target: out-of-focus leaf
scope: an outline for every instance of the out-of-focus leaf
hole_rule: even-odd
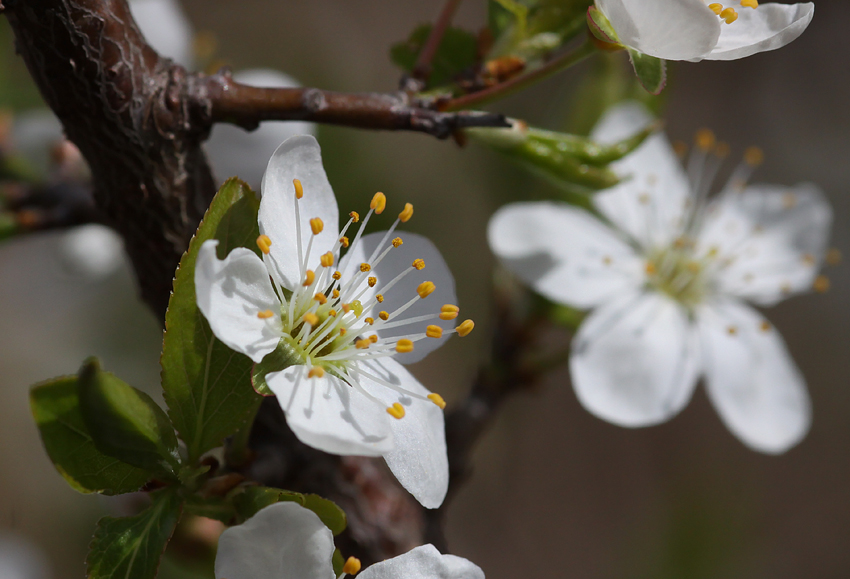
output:
[[[333,502],[314,494],[302,494],[273,488],[258,486],[249,486],[244,488],[233,497],[233,502],[240,516],[246,520],[263,508],[275,503],[285,501],[296,502],[307,509],[312,510],[336,536],[345,529],[347,524],[345,513]]]
[[[222,259],[235,247],[244,246],[256,250],[255,242],[259,234],[257,220],[259,201],[248,185],[236,178],[226,181],[215,197],[180,264],[174,280],[174,288],[167,313],[162,358],[162,383],[172,422],[188,447],[190,462],[222,443],[223,439],[243,427],[262,399],[251,388],[252,361],[246,356],[231,350],[214,336],[206,320],[197,307],[194,280],[196,255],[203,242],[210,239],[219,239],[218,254]]]
[[[99,521],[87,558],[87,576],[91,579],[153,579],[156,575],[160,559],[171,536],[179,520],[181,512],[181,501],[175,490],[169,489],[151,495],[153,503],[145,510],[136,516],[120,518],[104,517]]]
[[[343,568],[345,564],[345,560],[340,550],[336,548],[333,555],[332,562],[334,570],[334,575],[338,577],[343,574]]]
[[[666,85],[666,61],[641,53],[633,49],[628,49],[630,59],[641,85],[645,88],[647,92],[653,95],[659,95]]]
[[[102,371],[96,359],[90,359],[83,365],[78,379],[79,407],[84,421],[98,450],[108,455],[138,467],[149,470],[175,476],[179,469],[180,459],[177,450],[177,438],[166,414],[148,395],[130,386],[112,374]]]
[[[59,472],[74,489],[83,493],[100,493],[111,495],[138,491],[153,474],[146,470],[137,468],[105,454],[97,449],[80,412],[76,376],[70,376],[55,379],[34,387],[30,394],[31,409],[47,453]]]
[[[193,515],[200,516],[216,520],[226,524],[232,524],[236,514],[233,504],[225,498],[218,497],[204,498],[194,494],[187,499],[184,507],[185,513]]]
[[[428,87],[439,86],[450,84],[458,74],[475,65],[478,59],[478,42],[475,35],[459,28],[449,27],[446,31],[431,64],[431,73],[427,83]],[[406,41],[400,42],[392,46],[390,52],[392,62],[407,73],[411,72],[432,28],[431,24],[424,24],[416,28]]]

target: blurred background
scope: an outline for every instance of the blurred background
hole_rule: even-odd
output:
[[[449,509],[448,534],[451,550],[480,564],[489,579],[516,577],[792,579],[850,577],[850,279],[846,265],[829,269],[830,292],[793,298],[768,312],[806,377],[814,406],[814,424],[806,440],[776,458],[751,452],[728,432],[700,388],[690,405],[668,424],[630,431],[596,419],[581,408],[570,386],[566,368],[552,373],[536,391],[511,398],[476,450],[474,474]],[[0,510],[0,560],[0,578],[67,579],[83,577],[85,553],[96,519],[121,507],[115,500],[76,494],[56,472],[44,452],[28,409],[29,385],[76,369],[91,354],[130,383],[155,394],[159,387],[160,324],[138,299],[132,274],[113,239],[99,232],[76,235],[57,232],[4,241],[0,246]],[[697,128],[710,127],[732,147],[732,160],[752,144],[762,146],[767,159],[753,181],[788,184],[812,180],[826,191],[836,211],[832,245],[850,256],[850,162],[850,4],[842,0],[818,0],[814,21],[802,37],[782,50],[731,62],[677,63],[666,93],[665,128],[672,139],[690,140]],[[474,144],[464,148],[425,136],[318,127],[326,168],[343,210],[363,210],[374,191],[385,191],[393,208],[412,201],[417,210],[409,229],[428,235],[439,246],[456,275],[460,304],[478,324],[472,336],[442,349],[412,368],[416,376],[451,401],[461,397],[487,353],[494,263],[483,236],[489,215],[505,201],[554,195],[549,185]],[[182,0],[186,19],[200,36],[196,52],[240,70],[271,67],[306,85],[344,91],[394,90],[400,74],[388,57],[388,48],[437,15],[441,1],[313,0]],[[487,107],[556,131],[570,127],[573,92],[593,62],[554,77],[525,93]],[[15,110],[17,123],[43,106],[14,52],[6,21],[0,19],[0,107]],[[485,2],[469,0],[462,5],[456,23],[474,31],[486,23]],[[37,116],[30,130],[51,134],[51,120]],[[246,137],[237,128],[219,137],[231,145]],[[241,161],[264,167],[271,149]],[[216,165],[222,180],[232,171],[225,158]]]

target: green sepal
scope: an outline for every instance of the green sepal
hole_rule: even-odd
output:
[[[459,28],[450,27],[445,30],[443,38],[431,63],[431,70],[426,87],[441,86],[452,82],[457,75],[475,65],[478,60],[478,41],[474,34]],[[390,56],[393,63],[406,72],[412,72],[421,51],[431,31],[431,24],[425,24],[419,26],[412,32],[407,40],[394,44],[390,50]]]
[[[254,364],[251,377],[253,388],[259,394],[265,397],[274,395],[266,381],[266,376],[270,373],[281,371],[294,365],[304,363],[295,354],[293,349],[289,347],[285,340],[282,340],[278,347],[272,352],[266,355],[260,363]]]
[[[80,411],[76,376],[61,377],[33,387],[30,393],[30,406],[46,451],[57,470],[74,489],[83,493],[98,493],[113,495],[138,491],[155,473],[138,468],[101,452],[95,445]]]
[[[333,555],[332,562],[335,576],[338,577],[342,575],[345,562],[345,560],[339,548],[336,548]]]
[[[622,46],[616,32],[607,17],[599,10],[594,6],[589,6],[587,13],[587,20],[588,26],[593,36],[602,42],[616,46]]]
[[[214,198],[177,270],[165,322],[166,327],[161,360],[163,389],[171,420],[187,446],[190,461],[194,461],[207,451],[222,444],[223,439],[245,426],[262,399],[252,390],[250,380],[253,363],[247,356],[233,351],[214,337],[207,321],[197,307],[194,278],[196,258],[201,245],[209,239],[218,239],[218,258],[224,258],[235,247],[247,247],[256,251],[256,240],[259,235],[257,220],[260,201],[250,187],[239,179],[233,178],[225,182]]]
[[[285,501],[296,502],[302,506],[314,512],[335,536],[345,530],[347,523],[345,512],[333,502],[314,494],[304,494],[267,487],[257,486],[247,486],[242,488],[240,492],[233,497],[233,502],[240,517],[247,519],[251,517],[261,509],[276,503]]]
[[[657,95],[661,93],[666,85],[666,61],[658,58],[641,53],[629,47],[628,51],[631,63],[641,84],[647,92],[653,95]]]
[[[79,408],[84,421],[97,449],[103,453],[138,467],[176,477],[181,463],[177,448],[177,438],[166,414],[147,394],[130,386],[111,373],[102,371],[96,359],[89,359],[83,364],[78,377]]]
[[[161,557],[172,535],[181,515],[181,501],[175,489],[167,489],[151,494],[152,504],[146,509],[136,516],[119,518],[105,517],[98,522],[86,562],[88,579],[152,579],[156,576]]]

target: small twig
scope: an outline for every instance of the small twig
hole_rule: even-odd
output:
[[[446,31],[452,20],[462,0],[447,0],[434,24],[413,68],[411,74],[414,79],[424,82],[427,82],[432,70],[432,62],[438,50]]]
[[[478,106],[486,102],[501,98],[542,80],[552,75],[576,64],[593,53],[596,47],[590,42],[586,40],[581,46],[554,59],[534,70],[483,90],[446,101],[439,105],[439,109],[443,111],[456,111],[473,106]]]

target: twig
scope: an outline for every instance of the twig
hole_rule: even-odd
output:
[[[433,26],[412,70],[411,74],[413,78],[422,82],[426,82],[431,74],[432,66],[432,62],[439,48],[445,33],[462,1],[463,0],[447,0]]]

